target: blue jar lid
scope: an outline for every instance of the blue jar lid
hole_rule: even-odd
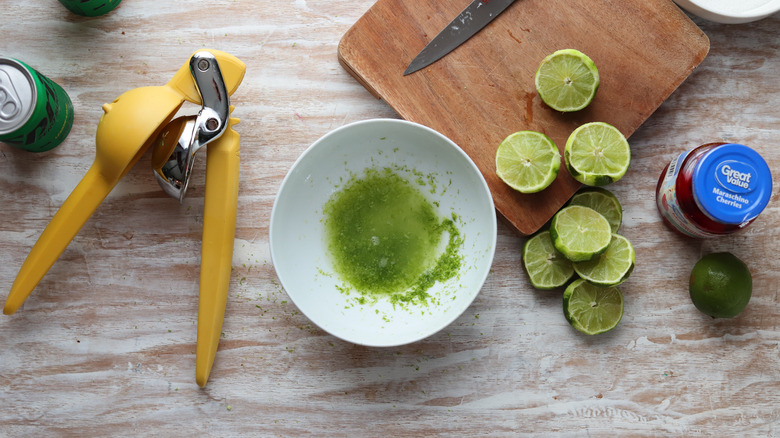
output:
[[[751,148],[738,144],[724,144],[713,149],[704,155],[696,165],[693,174],[693,191],[696,202],[703,211],[714,220],[726,224],[737,225],[750,221],[759,215],[769,202],[772,192],[772,178],[770,170],[764,159]]]

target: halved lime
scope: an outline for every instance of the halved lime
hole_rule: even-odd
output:
[[[603,188],[595,187],[589,187],[575,194],[570,200],[569,205],[579,205],[588,207],[594,209],[605,217],[610,224],[613,233],[617,233],[622,223],[622,219],[623,209],[617,197],[611,192]]]
[[[567,140],[564,152],[565,163],[572,176],[578,181],[586,185],[597,186],[605,185],[618,180],[624,176],[630,164],[630,149],[628,141],[618,129],[611,125],[601,122],[591,122],[583,125],[574,130]]]
[[[622,294],[617,287],[602,287],[591,284],[582,279],[577,279],[568,286],[564,292],[563,299],[563,311],[565,317],[572,327],[585,334],[592,335],[603,333],[611,330],[616,327],[622,318],[624,309],[624,302]]]
[[[596,285],[605,286],[615,286],[625,281],[631,274],[635,265],[635,251],[629,240],[622,236],[613,233],[612,239],[606,251],[589,261],[580,262],[574,263],[574,270],[580,277]]]
[[[593,100],[600,83],[599,74],[594,62],[586,54],[574,49],[564,49],[555,52],[545,58],[540,64],[535,75],[535,83],[537,91],[540,97],[547,105],[556,110],[564,112],[578,111],[584,108]]]
[[[555,214],[551,223],[550,232],[555,248],[571,261],[577,262],[591,260],[606,250],[612,238],[611,227],[606,218],[591,208],[575,205],[565,207]]]
[[[552,140],[544,134],[532,131],[520,131],[510,135],[501,142],[496,153],[496,168],[497,174],[504,182],[517,191],[524,193],[532,193],[540,191],[549,186],[557,177],[561,164],[561,158],[559,150]]]
[[[523,250],[523,263],[531,283],[535,288],[542,289],[552,289],[563,286],[573,276],[574,272],[571,261],[567,259],[559,252],[555,248],[552,242],[549,231],[542,231],[526,241]]]

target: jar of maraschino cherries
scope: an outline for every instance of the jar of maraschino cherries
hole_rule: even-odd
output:
[[[772,176],[767,163],[756,151],[744,145],[729,143],[709,143],[682,153],[671,161],[662,172],[656,188],[656,200],[658,209],[665,223],[674,230],[686,236],[697,238],[709,238],[736,232],[748,226],[767,206],[772,194]]]

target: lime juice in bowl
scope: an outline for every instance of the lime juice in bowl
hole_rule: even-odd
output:
[[[392,119],[376,119],[351,123],[328,133],[312,144],[293,165],[281,185],[272,211],[269,231],[272,260],[279,280],[292,301],[304,315],[325,331],[344,340],[365,346],[391,346],[407,344],[427,337],[447,326],[465,311],[479,292],[487,277],[492,263],[497,235],[496,216],[491,194],[481,173],[467,155],[453,142],[434,130],[412,122]],[[407,230],[410,237],[422,237],[429,241],[418,244],[406,238]],[[362,227],[366,233],[342,226],[350,223]],[[333,236],[334,231],[346,233],[344,240]],[[340,242],[346,245],[342,252],[332,246]],[[408,215],[410,207],[421,215]],[[452,276],[449,267],[457,267]],[[375,198],[364,208],[369,198]]]
[[[415,184],[404,178],[402,169],[395,169],[391,166],[378,168],[373,167],[353,176],[331,196],[323,208],[325,233],[334,271],[362,296],[358,299],[363,303],[386,296],[395,304],[421,304],[431,298],[427,290],[437,281],[445,282],[457,274],[463,262],[461,251],[461,236],[457,216],[441,217],[435,206],[419,188],[428,182],[421,181]],[[446,245],[444,251],[440,250],[441,245]]]

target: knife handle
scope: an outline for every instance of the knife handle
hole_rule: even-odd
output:
[[[207,146],[206,183],[204,207],[198,319],[196,355],[196,381],[201,388],[206,385],[215,357],[222,329],[230,281],[236,222],[236,217],[239,181],[240,153],[240,136],[232,127],[240,121],[231,117],[222,136]]]

